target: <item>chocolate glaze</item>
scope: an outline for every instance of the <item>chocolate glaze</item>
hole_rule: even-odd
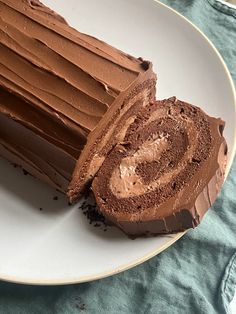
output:
[[[92,184],[92,188],[101,212],[109,221],[116,225],[129,235],[135,236],[177,232],[196,227],[213,203],[223,183],[227,152],[225,139],[222,134],[225,123],[220,119],[210,117],[199,108],[173,98],[152,103],[137,113],[130,109],[130,115],[133,119],[125,134],[123,141],[113,147],[105,159]]]
[[[133,92],[135,88],[146,80],[151,79],[155,80],[151,63],[130,56],[93,37],[81,33],[70,27],[63,18],[45,6],[39,0],[0,0],[0,119],[5,121],[0,126],[0,154],[12,161],[24,167],[30,172],[66,193],[69,184],[71,179],[75,164],[89,138],[88,137],[92,130],[99,128],[99,121],[114,107],[118,110],[123,105],[123,101]],[[20,138],[23,134],[31,138],[31,151]],[[6,132],[2,135],[7,124],[12,127],[9,137]],[[53,151],[54,157],[44,153],[48,150]],[[91,138],[96,139],[96,134],[97,130]],[[148,89],[155,88],[149,85]],[[54,172],[50,171],[53,166]]]

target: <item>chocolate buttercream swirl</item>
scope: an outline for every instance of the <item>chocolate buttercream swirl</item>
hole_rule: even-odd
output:
[[[127,233],[132,235],[161,233],[178,231],[195,226],[208,208],[212,205],[223,181],[223,175],[225,164],[225,141],[222,135],[224,124],[222,120],[210,117],[198,108],[172,98],[151,104],[134,116],[133,121],[127,130],[123,141],[118,144],[110,151],[93,183],[93,190],[102,213],[111,221],[116,224]],[[209,183],[215,176],[217,184],[211,188]],[[167,223],[173,218],[177,222],[173,225]],[[204,196],[204,201],[199,203],[199,195]]]

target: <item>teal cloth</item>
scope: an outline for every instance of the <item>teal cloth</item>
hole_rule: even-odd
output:
[[[44,313],[57,314],[92,313],[127,314],[151,313],[181,314],[188,313],[198,314],[229,313],[229,303],[233,297],[236,280],[236,198],[235,194],[236,180],[236,159],[229,176],[219,198],[202,223],[196,230],[190,232],[171,247],[164,252],[148,261],[140,266],[112,277],[94,282],[70,286],[50,287],[41,287],[25,286],[0,282],[0,313],[7,314],[20,314],[27,313],[31,314]],[[235,81],[236,77],[236,11],[212,0],[165,0],[163,2],[173,7],[192,21],[206,34],[219,50],[226,62]]]

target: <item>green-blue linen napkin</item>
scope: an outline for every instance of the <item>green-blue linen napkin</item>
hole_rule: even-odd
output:
[[[209,314],[218,313],[223,314],[229,312],[229,303],[233,297],[236,279],[236,159],[220,197],[203,222],[195,231],[191,231],[171,247],[142,265],[118,275],[94,282],[69,286],[53,287],[38,287],[24,286],[0,282],[0,313],[7,314],[34,314],[38,313],[67,314],[82,313],[137,314],[141,313],[154,314],[160,313],[173,314]],[[235,82],[236,80],[236,11],[214,0],[164,0],[163,2],[171,6],[187,17],[202,30],[217,47],[227,64]]]

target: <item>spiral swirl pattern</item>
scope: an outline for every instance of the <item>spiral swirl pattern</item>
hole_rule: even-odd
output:
[[[222,185],[225,162],[226,145],[222,135],[224,124],[222,120],[209,117],[199,108],[180,101],[175,98],[165,100],[151,104],[137,114],[127,130],[123,142],[115,146],[105,160],[103,165],[93,183],[93,190],[102,213],[110,220],[129,233],[130,225],[138,227],[138,233],[155,233],[170,232],[195,226],[214,201],[214,197],[210,198],[211,191],[207,191],[208,204],[201,205],[197,211],[195,204],[198,197],[216,173],[218,185],[213,188],[218,189]],[[172,230],[167,226],[166,217],[182,215],[184,211],[186,218],[178,218],[184,220],[181,226]],[[153,228],[154,221],[163,221],[162,228]],[[148,228],[148,222],[152,222],[152,227]],[[139,228],[143,224],[146,228]]]

